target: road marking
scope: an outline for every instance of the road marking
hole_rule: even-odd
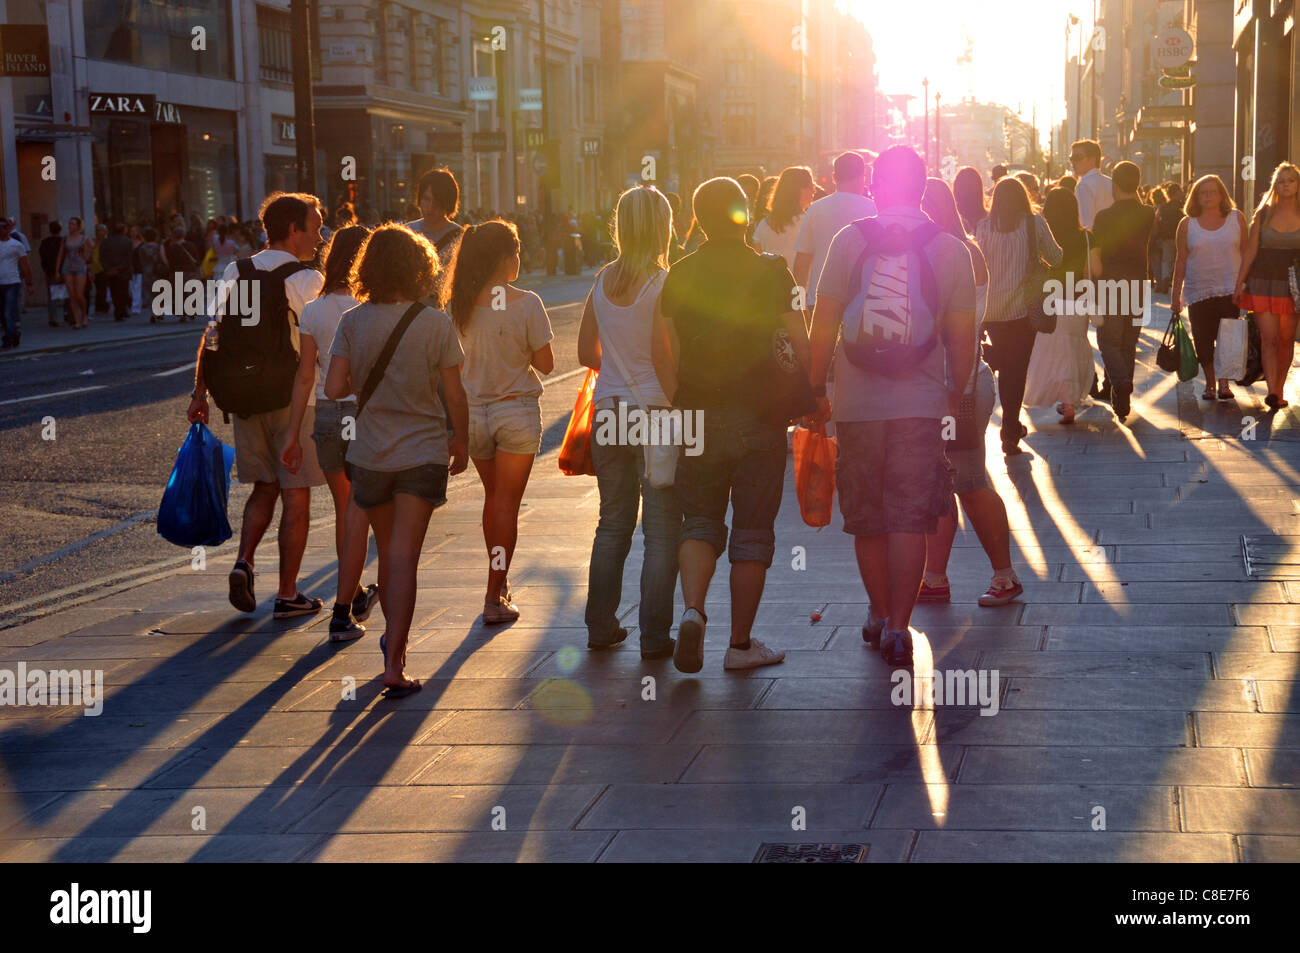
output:
[[[185,364],[173,369],[156,373],[151,376],[156,377],[165,377],[181,373],[186,371],[193,370],[195,362],[191,361]]]
[[[125,530],[142,521],[156,516],[156,511],[152,510],[136,514],[114,525],[68,545],[58,550],[34,559],[11,571],[0,573],[0,584],[6,583],[36,568],[77,553],[95,543]]]
[[[556,377],[547,379],[543,381],[544,388],[559,383],[585,373],[589,370],[584,366]]]
[[[71,389],[39,395],[5,400],[0,402],[0,406],[15,404],[53,398],[103,389],[109,385],[97,385]]]

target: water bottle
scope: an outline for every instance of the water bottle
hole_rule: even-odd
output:
[[[218,322],[211,319],[205,332],[204,347],[206,350],[214,352],[218,350]]]

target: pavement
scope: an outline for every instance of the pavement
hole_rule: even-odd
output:
[[[270,618],[275,547],[259,555],[259,612],[241,616],[226,603],[226,558],[214,559],[0,630],[0,669],[102,670],[106,697],[96,718],[77,707],[0,706],[0,861],[86,861],[751,861],[769,845],[840,845],[865,861],[1295,861],[1300,859],[1300,450],[1295,407],[1269,418],[1257,384],[1230,403],[1198,404],[1199,382],[1181,384],[1153,367],[1160,320],[1144,337],[1131,425],[1118,426],[1106,405],[1089,406],[1068,429],[1049,411],[1031,411],[1030,453],[1005,463],[989,430],[989,470],[1009,509],[1024,601],[994,610],[976,606],[990,569],[970,530],[960,532],[950,568],[954,602],[917,607],[916,681],[895,675],[859,638],[867,602],[840,521],[818,531],[801,523],[789,469],[774,561],[754,635],[789,653],[784,664],[738,675],[721,670],[728,623],[726,566],[713,580],[704,670],[695,677],[638,657],[636,623],[641,540],[628,557],[620,615],[630,635],[619,650],[589,653],[582,624],[590,547],[599,504],[594,479],[561,476],[552,450],[539,458],[525,500],[511,581],[522,616],[513,626],[485,627],[479,619],[484,574],[478,487],[463,483],[433,516],[422,560],[408,671],[426,681],[423,692],[397,702],[380,700],[379,609],[365,638],[338,648],[326,640],[327,615],[280,625]],[[329,599],[334,585],[333,534],[322,528],[309,539],[303,589]],[[961,684],[967,672],[986,697],[900,698],[904,688]]]

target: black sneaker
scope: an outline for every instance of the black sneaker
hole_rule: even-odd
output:
[[[594,640],[589,636],[587,647],[592,650],[602,650],[612,648],[622,643],[626,638],[628,634],[625,628],[619,627],[612,638],[606,641],[598,641]]]
[[[275,601],[273,614],[274,618],[281,619],[315,614],[320,611],[323,606],[322,600],[318,598],[310,598],[298,592],[293,599],[283,599],[278,597]]]
[[[365,627],[356,622],[350,614],[348,617],[332,617],[329,625],[330,641],[337,643],[353,641],[365,634]]]
[[[377,584],[370,584],[361,591],[352,601],[351,610],[353,618],[359,622],[364,621],[368,618],[374,606],[379,601],[379,590]]]

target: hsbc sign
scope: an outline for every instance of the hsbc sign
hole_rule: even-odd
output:
[[[1166,70],[1184,66],[1191,60],[1194,52],[1194,43],[1192,37],[1184,29],[1172,27],[1161,31],[1155,38],[1152,46],[1153,64],[1158,69]]]

